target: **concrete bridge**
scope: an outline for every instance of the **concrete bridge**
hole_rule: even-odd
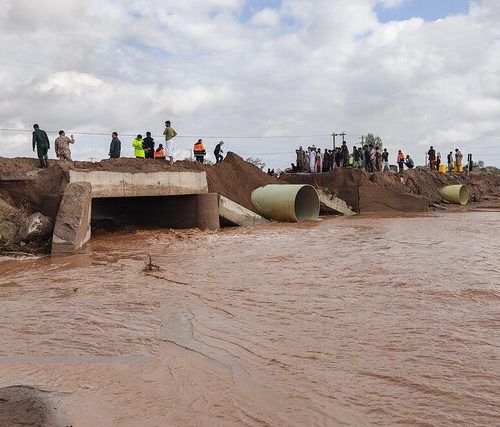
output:
[[[145,173],[75,170],[69,170],[68,180],[56,219],[52,244],[52,256],[76,254],[91,237],[91,220],[110,219],[121,222],[161,228],[192,228],[197,227],[203,230],[218,230],[220,226],[220,217],[236,225],[247,225],[266,222],[262,217],[214,193],[209,193],[206,175],[204,171],[161,172]]]

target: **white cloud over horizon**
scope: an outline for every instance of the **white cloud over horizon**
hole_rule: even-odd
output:
[[[210,149],[224,136],[292,136],[288,138],[248,138],[226,139],[225,149],[247,156],[260,157],[271,167],[284,167],[294,160],[294,149],[299,145],[331,146],[331,131],[346,131],[349,145],[357,144],[361,135],[371,132],[381,136],[394,158],[399,147],[422,162],[429,145],[434,145],[443,155],[456,147],[490,164],[500,166],[500,55],[500,7],[495,0],[473,1],[469,14],[453,16],[429,22],[419,18],[380,23],[374,10],[378,0],[282,0],[277,7],[263,7],[247,18],[242,16],[245,0],[99,0],[46,0],[40,3],[29,0],[5,0],[0,7],[0,46],[3,62],[0,71],[0,128],[31,129],[33,122],[52,132],[62,128],[77,135],[73,158],[83,160],[106,157],[111,130],[130,135],[148,131],[161,135],[164,121],[170,119],[180,136],[175,143],[181,157],[200,136]],[[1,131],[0,156],[32,156],[30,133]],[[123,155],[132,156],[131,137],[122,137]],[[398,7],[403,1],[384,0],[385,7]],[[103,136],[81,135],[77,133],[104,132]]]

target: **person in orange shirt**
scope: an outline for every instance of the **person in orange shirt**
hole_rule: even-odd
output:
[[[404,170],[405,154],[400,150],[398,150],[397,161],[399,168],[399,172],[403,172]]]
[[[154,158],[157,159],[161,159],[165,160],[166,159],[165,154],[165,149],[163,148],[163,144],[159,144],[158,148],[155,150],[154,154]]]
[[[196,161],[198,161],[201,163],[205,162],[204,161],[204,156],[206,155],[206,151],[201,139],[200,139],[193,145],[193,150]]]

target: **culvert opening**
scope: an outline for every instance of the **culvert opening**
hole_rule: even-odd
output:
[[[317,192],[312,186],[303,186],[297,193],[294,206],[295,212],[296,217],[298,221],[307,220],[312,220],[317,219],[320,211],[320,205]]]
[[[149,196],[129,197],[95,198],[92,201],[91,223],[92,233],[142,228],[146,229],[163,228],[183,229],[198,227],[200,219],[200,211],[198,207],[197,195],[179,195],[175,196]]]

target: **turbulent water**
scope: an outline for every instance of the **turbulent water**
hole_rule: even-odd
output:
[[[48,391],[75,426],[258,425],[436,425],[500,425],[500,212],[474,212],[424,215],[416,217],[373,217],[337,218],[295,225],[274,224],[248,229],[231,229],[212,234],[193,231],[140,231],[96,236],[89,244],[85,255],[61,259],[0,260],[0,386],[29,385]],[[149,252],[160,271],[142,272]]]

